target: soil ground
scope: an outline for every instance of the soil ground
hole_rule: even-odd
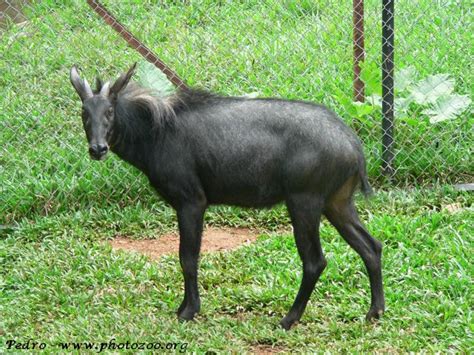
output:
[[[221,228],[209,227],[204,230],[201,249],[201,252],[210,252],[232,250],[242,245],[249,244],[255,241],[259,233],[255,230],[244,228]],[[122,250],[141,253],[152,258],[158,258],[164,254],[178,253],[179,243],[179,236],[177,232],[176,233],[166,234],[155,239],[140,240],[136,240],[125,237],[119,237],[110,241],[112,248]]]

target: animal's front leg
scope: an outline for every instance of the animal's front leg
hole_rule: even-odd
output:
[[[180,242],[179,251],[180,263],[183,271],[185,291],[184,299],[178,310],[178,318],[182,320],[192,320],[195,314],[199,312],[200,308],[200,302],[197,278],[198,261],[201,242],[205,206],[200,203],[188,203],[177,210],[180,237]]]

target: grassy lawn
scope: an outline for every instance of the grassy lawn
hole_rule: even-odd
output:
[[[0,32],[0,227],[0,261],[0,353],[4,351],[7,339],[45,341],[52,353],[57,342],[79,341],[106,342],[188,342],[187,350],[254,351],[258,350],[360,352],[373,350],[402,352],[407,351],[474,352],[472,256],[474,252],[474,195],[442,185],[459,181],[472,181],[473,116],[468,113],[452,121],[418,129],[397,122],[397,184],[442,182],[427,189],[381,190],[371,199],[357,201],[368,228],[385,246],[383,258],[387,313],[377,325],[364,322],[370,299],[367,276],[361,260],[325,220],[322,224],[323,247],[329,263],[313,295],[301,323],[287,333],[277,325],[293,301],[301,278],[301,266],[291,234],[279,232],[290,224],[282,205],[271,210],[249,210],[216,206],[206,213],[208,225],[258,228],[262,232],[256,243],[234,251],[202,255],[200,269],[201,313],[195,322],[179,323],[174,315],[184,293],[178,257],[169,255],[153,261],[141,255],[113,251],[105,241],[119,235],[145,240],[176,229],[175,213],[154,195],[142,175],[113,157],[101,164],[89,160],[79,116],[80,104],[67,77],[70,66],[77,62],[90,82],[97,73],[112,78],[140,58],[80,0],[57,1],[47,0],[24,10],[29,21]],[[257,91],[260,95],[305,99],[327,104],[350,124],[358,127],[368,158],[371,182],[380,186],[380,111],[362,123],[347,114],[337,95],[352,96],[351,1],[234,1],[231,6],[225,2],[202,0],[178,5],[173,1],[156,2],[108,1],[103,2],[189,83],[234,96]],[[397,1],[397,68],[413,65],[421,79],[435,73],[449,73],[456,79],[456,93],[473,96],[471,57],[465,48],[474,48],[468,1]],[[377,63],[380,58],[380,0],[366,0],[367,61]]]
[[[175,226],[171,210],[159,203],[149,208],[130,206],[120,211],[107,210],[66,213],[24,221],[0,241],[2,315],[0,326],[3,342],[9,339],[42,341],[50,345],[65,341],[107,342],[114,337],[117,342],[151,341],[188,343],[188,350],[218,350],[237,351],[274,348],[287,351],[360,351],[375,350],[398,351],[463,351],[469,354],[473,349],[472,256],[474,252],[473,195],[444,188],[429,190],[379,192],[369,201],[359,200],[359,207],[370,231],[384,243],[384,277],[386,292],[387,312],[379,324],[365,324],[364,317],[369,305],[368,281],[362,262],[327,222],[322,223],[323,246],[329,264],[316,288],[301,323],[287,333],[277,325],[290,306],[296,293],[301,274],[301,267],[292,236],[271,231],[263,232],[255,244],[232,251],[202,255],[200,267],[200,288],[202,295],[202,311],[195,322],[180,324],[174,315],[183,294],[180,266],[176,256],[165,256],[154,262],[141,255],[114,251],[104,241],[118,234],[141,238],[153,238]],[[282,206],[271,210],[258,212],[229,208],[213,208],[206,216],[207,224],[245,226],[276,229],[286,226],[287,214]]]

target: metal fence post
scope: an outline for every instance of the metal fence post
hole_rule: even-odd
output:
[[[365,86],[363,82],[360,77],[361,72],[360,63],[364,61],[365,57],[364,38],[364,0],[353,0],[353,43],[354,61],[353,65],[354,75],[353,86],[354,94],[353,92],[354,101],[364,102],[365,98]]]
[[[145,59],[154,65],[164,73],[167,77],[175,86],[186,89],[188,88],[185,82],[167,65],[162,61],[147,47],[141,42],[121,23],[97,0],[87,0],[88,5],[109,25],[133,48],[139,52]]]
[[[387,178],[392,178],[395,171],[393,166],[394,152],[394,16],[394,6],[395,0],[382,0],[383,4],[382,13],[382,116],[382,172]]]

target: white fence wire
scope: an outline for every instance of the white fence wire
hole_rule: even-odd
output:
[[[382,1],[365,0],[363,13],[365,46],[360,63],[365,102],[353,102],[353,2],[340,0],[304,1],[207,1],[196,1],[102,1],[106,8],[189,84],[228,95],[256,94],[308,100],[325,104],[334,110],[357,131],[365,147],[372,184],[383,184],[387,181],[381,173],[382,160],[381,65]],[[80,104],[69,82],[68,73],[72,64],[78,64],[90,82],[97,74],[111,79],[143,57],[133,49],[83,1],[11,1],[0,1],[0,170],[1,176],[0,223],[8,223],[22,216],[110,204],[138,203],[151,192],[143,176],[113,157],[102,164],[88,160],[87,146],[80,119]],[[472,6],[464,1],[400,1],[395,3],[395,88],[393,166],[392,185],[472,182],[474,173],[473,154],[472,76],[473,42]]]

